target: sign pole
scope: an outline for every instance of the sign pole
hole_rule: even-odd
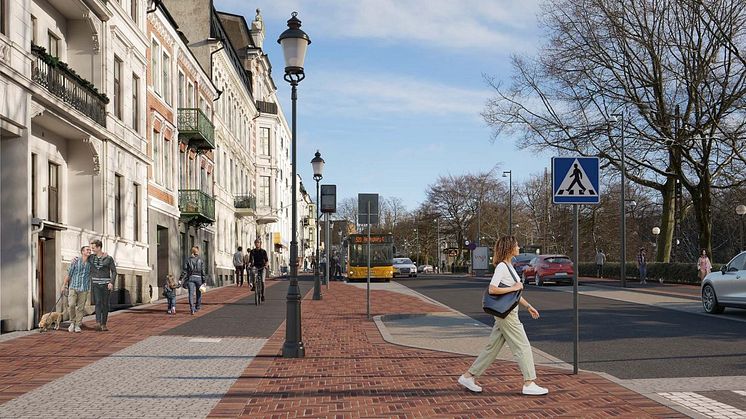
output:
[[[330,245],[331,247],[330,236],[330,213],[326,213],[325,234],[325,249],[327,260],[325,271],[325,279],[324,279],[327,291],[329,288],[329,283],[330,275],[329,277],[331,262],[331,250]]]
[[[574,323],[573,363],[573,374],[578,374],[579,333],[579,318],[578,295],[578,280],[579,258],[579,206],[574,203],[574,247],[573,251],[574,255],[573,284],[573,301]]]
[[[371,254],[371,238],[370,209],[370,200],[367,204],[368,222],[368,233],[367,256],[367,318],[370,319],[370,284]]]

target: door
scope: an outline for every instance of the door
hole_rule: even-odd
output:
[[[740,285],[741,287],[746,279],[746,270],[743,269],[746,261],[746,252],[745,252],[738,255],[728,263],[726,272],[714,282],[716,289],[716,294],[719,301],[725,303],[730,303],[737,302]]]
[[[37,241],[37,250],[35,272],[35,292],[33,296],[34,324],[38,324],[44,312],[42,306],[44,291],[44,267],[45,245],[46,239],[40,236]]]
[[[169,272],[169,231],[167,227],[157,226],[157,256],[156,254],[157,262],[157,285],[161,290],[164,286],[166,281],[166,276],[170,273],[178,278],[180,272]]]

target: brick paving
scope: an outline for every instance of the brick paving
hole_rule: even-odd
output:
[[[496,361],[480,381],[485,390],[483,394],[472,394],[458,385],[455,380],[473,361],[472,357],[404,347],[386,343],[374,323],[365,317],[365,291],[342,283],[333,282],[321,301],[312,301],[308,295],[303,302],[303,338],[307,357],[300,359],[285,359],[280,357],[285,331],[280,327],[211,413],[211,417],[494,417],[552,417],[561,416],[584,417],[686,417],[669,408],[594,374],[584,373],[574,376],[563,370],[538,367],[539,382],[550,389],[550,396],[533,398],[520,395],[521,374],[514,362]],[[438,312],[444,309],[414,297],[387,291],[372,291],[371,315]]]

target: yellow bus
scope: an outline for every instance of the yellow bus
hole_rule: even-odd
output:
[[[370,262],[371,270],[370,275],[371,279],[390,281],[393,276],[393,236],[390,234],[370,234],[370,247],[371,255]],[[366,280],[368,274],[367,270],[368,262],[368,234],[351,234],[349,237],[347,273],[348,280],[352,281],[357,280]]]

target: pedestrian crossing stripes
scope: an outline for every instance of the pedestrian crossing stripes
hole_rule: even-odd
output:
[[[746,411],[694,392],[664,392],[656,394],[680,406],[698,413],[706,417],[718,419],[742,418],[746,417]],[[732,391],[732,392],[746,397],[746,391]]]

